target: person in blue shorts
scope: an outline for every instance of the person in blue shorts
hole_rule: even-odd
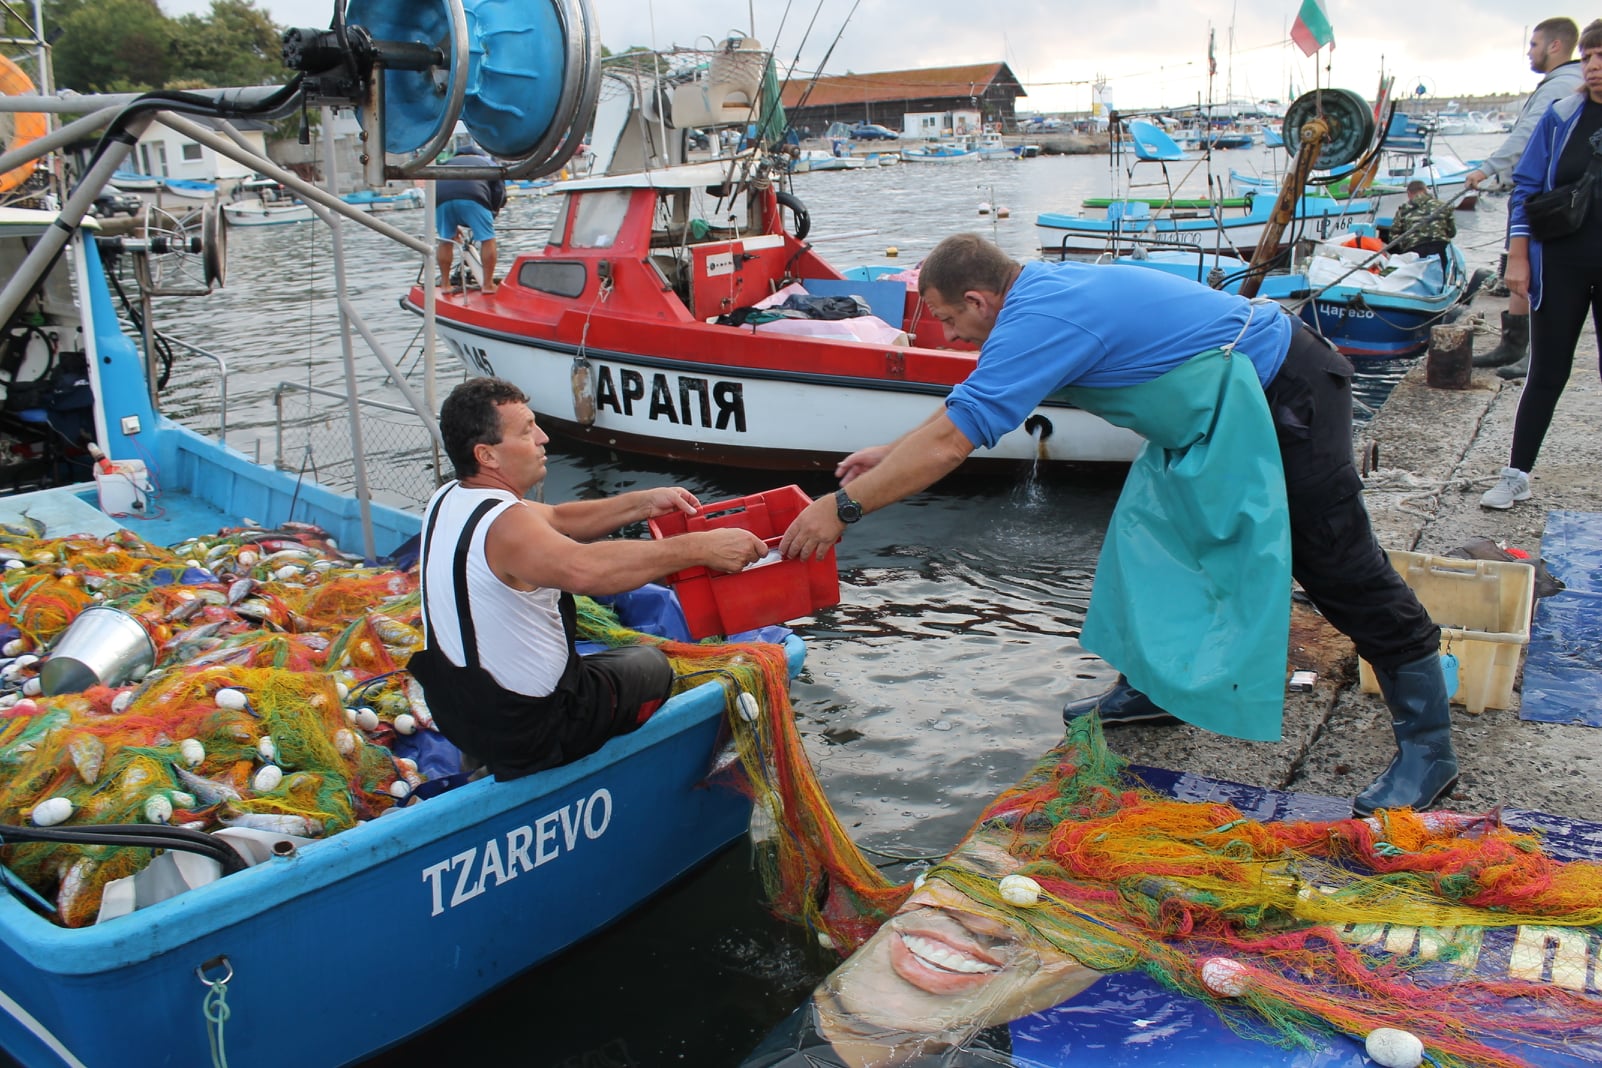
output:
[[[487,295],[495,292],[496,240],[494,220],[506,201],[505,183],[500,179],[441,179],[436,182],[436,226],[439,237],[437,256],[442,285],[449,285],[455,237],[459,229],[467,229],[478,243],[483,276],[480,280],[480,290]],[[486,153],[475,144],[470,144],[443,165],[447,167],[490,166],[492,162]]]
[[[1376,669],[1399,750],[1386,771],[1354,800],[1354,811],[1432,806],[1456,784],[1458,771],[1439,649],[1440,631],[1378,545],[1365,508],[1351,443],[1351,364],[1321,336],[1271,302],[1256,302],[1142,267],[1070,263],[1021,265],[976,234],[958,234],[941,241],[920,268],[920,296],[951,338],[981,346],[976,366],[929,419],[891,444],[860,450],[840,463],[841,490],[807,507],[785,532],[780,548],[786,557],[818,557],[838,541],[847,523],[934,484],[979,448],[992,447],[1048,398],[1068,402],[1142,435],[1148,443],[1131,467],[1102,548],[1080,644],[1121,670],[1111,692],[1067,706],[1065,717],[1096,709],[1105,725],[1176,718],[1235,738],[1280,739],[1293,576],[1318,608]]]

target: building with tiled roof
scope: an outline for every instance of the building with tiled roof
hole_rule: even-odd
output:
[[[821,132],[833,122],[873,122],[901,132],[907,115],[979,111],[983,124],[997,124],[1006,131],[1015,128],[1014,99],[1027,94],[1004,61],[980,64],[873,73],[790,79],[784,83],[782,100],[792,128]]]

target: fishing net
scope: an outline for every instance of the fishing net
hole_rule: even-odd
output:
[[[1239,1034],[1289,1048],[1317,1049],[1334,1034],[1362,1037],[1380,1026],[1412,1031],[1440,1065],[1523,1065],[1518,1049],[1602,1049],[1602,999],[1588,993],[1583,955],[1577,976],[1551,978],[1539,963],[1519,978],[1510,966],[1491,978],[1475,970],[1486,930],[1592,930],[1602,919],[1602,864],[1554,860],[1535,837],[1510,830],[1495,818],[1385,811],[1372,818],[1274,823],[1250,818],[1228,803],[1177,801],[1142,786],[1107,748],[1094,717],[1082,717],[1021,782],[990,805],[960,849],[921,877],[908,909],[955,907],[982,916],[990,959],[1020,971],[1077,968],[1081,975],[1139,970],[1166,988],[1206,1002]],[[899,982],[888,963],[873,975],[874,953],[866,950],[833,973],[818,1004],[847,1005],[853,990],[868,1004],[885,1002]],[[1064,972],[1056,995],[1021,1009],[996,998],[944,1037],[957,1047],[981,1029],[1063,1001],[1085,987]]]
[[[657,642],[676,672],[675,693],[717,676],[728,682],[726,719],[744,776],[729,780],[753,797],[752,836],[757,844],[758,865],[770,906],[777,914],[807,927],[828,943],[848,951],[864,941],[906,896],[907,888],[896,885],[863,856],[839,822],[819,784],[806,754],[789,699],[787,663],[783,646],[775,644],[689,644],[640,635],[621,626],[613,610],[583,598],[578,599],[580,636],[612,647],[639,641]]]
[[[10,662],[1,670],[0,757],[0,824],[173,824],[201,831],[237,826],[311,838],[335,833],[383,813],[422,781],[411,761],[396,760],[385,743],[430,723],[419,689],[395,669],[420,642],[416,574],[359,565],[315,527],[292,523],[280,529],[234,528],[164,550],[123,531],[106,538],[39,538],[35,531],[0,530],[0,628],[8,628]],[[112,606],[138,620],[158,651],[154,669],[134,684],[47,697],[37,694],[38,651],[48,648],[87,607]],[[152,856],[148,849],[44,842],[7,845],[6,864],[38,893],[54,900],[60,922],[74,927],[95,921],[104,885],[142,869]]]

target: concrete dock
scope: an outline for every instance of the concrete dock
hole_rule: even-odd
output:
[[[1378,467],[1368,475],[1365,498],[1382,546],[1438,555],[1482,537],[1538,556],[1548,511],[1602,512],[1602,395],[1595,335],[1589,321],[1576,350],[1574,369],[1532,474],[1532,498],[1502,512],[1481,508],[1479,498],[1507,462],[1522,380],[1506,381],[1490,370],[1474,370],[1470,389],[1445,391],[1427,386],[1423,359],[1401,382],[1360,435],[1359,448],[1377,447]],[[1287,693],[1283,738],[1279,743],[1244,742],[1189,727],[1120,727],[1108,733],[1113,749],[1136,763],[1187,769],[1251,785],[1346,797],[1354,796],[1385,768],[1395,750],[1387,710],[1377,695],[1360,693],[1356,655],[1348,641],[1302,605],[1293,624],[1290,667],[1317,671],[1320,679],[1312,693]],[[1602,729],[1531,722],[1519,719],[1522,655],[1511,707],[1473,715],[1454,704],[1454,737],[1461,765],[1460,783],[1440,807],[1471,813],[1504,806],[1602,822]],[[1484,320],[1473,342],[1476,353],[1495,346],[1506,300],[1480,296],[1466,314]]]

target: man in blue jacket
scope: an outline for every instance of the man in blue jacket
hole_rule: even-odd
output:
[[[437,257],[442,285],[449,285],[455,236],[460,228],[468,229],[479,245],[482,274],[480,289],[486,295],[495,293],[496,245],[494,219],[504,205],[506,197],[504,180],[496,179],[440,179],[436,183],[436,226],[439,237]],[[443,166],[476,167],[491,166],[492,162],[483,149],[471,142]]]

